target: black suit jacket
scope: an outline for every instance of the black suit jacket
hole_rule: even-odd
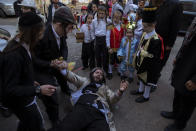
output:
[[[49,5],[48,10],[47,24],[47,25],[51,23],[52,23],[52,13],[53,3]],[[58,2],[58,6],[61,7],[62,6],[66,6],[66,5],[60,2]]]
[[[165,0],[163,4],[159,7],[157,12],[156,27],[156,31],[163,39],[165,47],[166,46],[174,47],[173,46],[174,44],[180,27],[180,23],[182,16],[182,11],[183,13],[182,7],[178,0]]]
[[[57,42],[52,29],[52,25],[50,24],[46,29],[44,35],[44,37],[39,42],[34,49],[34,53],[33,58],[34,67],[36,78],[37,81],[41,83],[39,84],[50,84],[55,85],[55,81],[54,76],[57,77],[60,75],[61,75],[59,71],[55,70],[56,69],[50,67],[50,65],[51,61],[57,59],[62,56],[60,52],[60,50],[57,44]],[[67,44],[66,42],[66,38],[63,38],[63,43],[60,44],[64,44],[64,51],[63,56],[65,60],[67,60],[68,52]]]
[[[178,53],[176,57],[176,61],[172,74],[172,84],[176,90],[180,93],[184,95],[188,95],[193,97],[196,98],[196,91],[188,91],[185,86],[185,83],[189,80],[190,80],[195,83],[196,83],[196,45],[196,30],[195,32],[196,26],[196,16],[195,19],[193,21],[191,26],[190,27],[187,32],[181,48]]]
[[[9,42],[9,44],[11,43],[14,45],[19,45],[19,46],[13,50],[9,52],[4,51],[4,59],[3,64],[4,62],[3,71],[3,100],[5,105],[12,108],[22,108],[29,104],[33,101],[34,97],[36,94],[34,85],[34,81],[33,70],[32,61],[25,48],[19,44],[19,43],[14,40],[13,40]]]

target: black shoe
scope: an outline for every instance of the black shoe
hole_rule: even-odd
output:
[[[142,96],[138,97],[136,100],[135,98],[135,102],[139,103],[143,103],[149,101],[149,98],[144,98],[144,96]]]
[[[175,124],[171,124],[167,126],[164,130],[165,131],[181,131],[186,127],[179,127]]]
[[[139,95],[143,94],[143,92],[139,92],[138,88],[137,90],[134,90],[130,91],[130,94],[133,95]]]
[[[10,117],[12,114],[12,112],[8,109],[1,109],[2,116],[6,118]]]
[[[133,82],[133,78],[129,77],[128,80],[129,83],[131,84]]]
[[[174,113],[173,112],[161,111],[161,113],[160,113],[162,117],[169,119],[175,119]]]
[[[156,91],[157,87],[158,86],[151,86],[151,90],[150,91],[151,93]]]
[[[113,76],[112,73],[108,73],[107,76],[108,80],[111,80]]]
[[[60,124],[60,120],[58,120],[50,122],[52,123],[52,128],[54,128],[54,129]]]

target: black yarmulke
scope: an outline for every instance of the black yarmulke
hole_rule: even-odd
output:
[[[36,14],[32,12],[26,12],[28,13],[24,13],[19,19],[19,25],[20,27],[27,26],[33,26],[34,25],[42,22],[42,19]]]
[[[150,23],[154,23],[156,20],[156,15],[157,7],[149,6],[147,6],[143,8],[142,13],[142,22]]]

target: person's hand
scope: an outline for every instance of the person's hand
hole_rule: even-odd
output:
[[[65,61],[64,61],[58,65],[58,69],[61,70],[69,68],[68,67],[68,63]]]
[[[40,86],[40,84],[36,81],[34,81],[34,86]]]
[[[167,46],[165,48],[166,51],[170,51],[172,48],[173,47]]]
[[[55,68],[57,69],[61,68],[59,67],[63,62],[65,62],[57,59],[53,60],[52,60],[50,64],[50,66]]]
[[[110,49],[107,51],[111,54],[114,52],[112,51],[114,50]]]
[[[123,95],[122,94],[128,87],[128,82],[126,80],[122,80],[120,84],[119,93],[119,95]]]
[[[195,83],[190,80],[185,83],[186,88],[190,91],[195,91],[196,89],[196,83]]]
[[[42,95],[51,96],[53,95],[57,88],[51,85],[42,85],[41,87],[40,85],[41,93]]]

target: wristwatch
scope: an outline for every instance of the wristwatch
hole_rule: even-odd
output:
[[[35,92],[37,93],[35,94],[40,94],[41,93],[41,89],[40,86],[37,86]]]

